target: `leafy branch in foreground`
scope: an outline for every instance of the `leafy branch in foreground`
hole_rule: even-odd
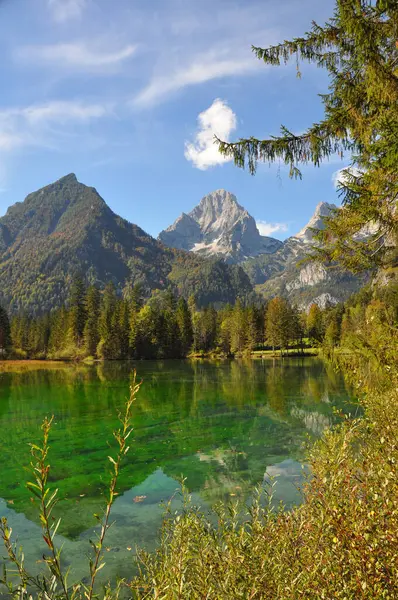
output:
[[[88,600],[93,598],[95,580],[100,569],[104,567],[105,563],[101,561],[104,541],[109,524],[109,519],[112,505],[117,494],[116,488],[121,466],[122,460],[129,450],[128,439],[132,432],[131,422],[132,416],[132,406],[138,392],[141,384],[136,382],[136,375],[134,371],[133,381],[130,388],[130,396],[125,405],[124,413],[119,413],[119,418],[121,426],[118,430],[114,431],[114,436],[119,448],[116,458],[108,457],[112,465],[113,469],[104,516],[102,522],[100,534],[97,543],[92,543],[94,551],[94,559],[90,561],[90,568],[91,582],[86,592],[86,596]]]
[[[3,576],[0,580],[0,585],[5,586],[11,596],[16,599],[32,598],[35,590],[37,600],[91,600],[99,597],[95,591],[97,573],[106,565],[102,560],[103,549],[113,503],[117,494],[117,484],[123,459],[129,451],[128,439],[132,432],[132,407],[141,385],[136,379],[135,371],[130,387],[130,395],[124,406],[124,410],[118,414],[120,427],[112,433],[118,445],[117,455],[108,457],[112,465],[111,475],[103,518],[96,516],[102,525],[97,541],[92,541],[93,555],[89,560],[89,585],[79,582],[68,586],[69,569],[64,573],[61,561],[61,550],[56,547],[55,538],[61,519],[55,522],[52,515],[57,499],[57,489],[52,491],[48,485],[50,466],[48,462],[49,445],[48,441],[54,417],[44,419],[42,426],[43,436],[42,446],[31,444],[31,452],[34,459],[31,464],[35,482],[28,482],[26,487],[40,500],[40,519],[44,540],[50,552],[49,555],[44,555],[44,560],[49,570],[49,575],[32,576],[25,567],[24,552],[12,540],[12,531],[5,517],[0,520],[0,536],[3,541],[9,561],[14,568],[4,567]],[[116,598],[119,592],[120,584],[111,593],[110,588],[106,588],[103,597]]]
[[[295,57],[299,76],[301,61],[306,61],[327,70],[330,78],[329,92],[320,96],[324,106],[324,118],[298,136],[282,125],[280,136],[272,136],[268,139],[247,138],[232,142],[216,139],[220,152],[233,160],[238,167],[248,166],[251,173],[255,173],[258,161],[269,162],[281,161],[289,166],[291,177],[302,177],[298,165],[311,163],[316,166],[336,155],[342,158],[347,150],[352,157],[352,164],[341,174],[339,189],[343,202],[343,210],[337,211],[321,238],[325,248],[322,259],[340,262],[350,269],[367,269],[371,265],[393,266],[397,264],[398,213],[397,209],[398,187],[397,163],[398,157],[398,9],[396,0],[336,0],[334,15],[323,27],[313,22],[310,32],[303,36],[268,48],[252,47],[256,57],[269,65],[280,65]],[[363,232],[367,233],[366,243],[363,243]]]

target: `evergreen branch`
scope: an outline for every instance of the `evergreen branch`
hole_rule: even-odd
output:
[[[329,123],[325,120],[322,124],[316,124],[303,135],[296,135],[290,132],[286,127],[282,126],[280,138],[274,137],[264,140],[260,140],[253,137],[246,139],[241,139],[237,142],[224,142],[215,135],[215,141],[218,145],[221,154],[232,158],[237,166],[244,168],[247,161],[251,175],[256,172],[257,161],[268,162],[274,162],[279,159],[290,166],[291,170],[290,175],[296,178],[302,176],[295,164],[300,163],[305,164],[312,163],[317,166],[331,155],[335,153],[342,155],[343,151],[349,147],[350,143],[346,137],[346,132],[337,130],[332,131]]]
[[[299,58],[310,62],[319,61],[322,56],[322,52],[326,49],[332,49],[336,47],[340,34],[340,29],[329,23],[322,28],[313,21],[312,31],[307,33],[305,37],[296,38],[291,41],[286,40],[282,43],[268,48],[263,48],[252,45],[252,50],[259,60],[271,65],[280,65],[282,61],[286,64],[294,54]]]

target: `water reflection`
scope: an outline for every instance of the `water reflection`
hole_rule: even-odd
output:
[[[135,405],[134,440],[120,479],[120,496],[115,507],[116,524],[112,535],[119,539],[119,550],[112,553],[111,562],[122,566],[121,556],[137,543],[153,544],[161,516],[160,501],[169,499],[178,485],[178,480],[183,474],[198,503],[209,506],[217,500],[229,497],[246,497],[251,487],[270,475],[278,476],[277,496],[289,506],[300,499],[296,488],[302,477],[302,445],[308,434],[317,436],[337,419],[333,408],[348,410],[347,402],[351,395],[341,376],[318,360],[308,359],[205,362],[173,361],[143,362],[133,365],[122,363],[106,363],[88,367],[72,365],[48,368],[22,367],[13,372],[0,373],[0,448],[3,460],[0,482],[1,514],[8,513],[16,529],[22,524],[32,540],[36,538],[37,509],[25,486],[29,461],[28,443],[40,440],[40,423],[45,415],[55,414],[51,445],[52,480],[58,484],[61,501],[57,510],[62,516],[61,532],[76,557],[81,543],[87,551],[86,540],[96,523],[92,515],[100,510],[102,495],[106,486],[110,433],[116,425],[116,413],[128,392],[128,386],[134,365],[145,382]],[[38,554],[41,542],[39,537],[30,546],[32,558]],[[134,502],[134,497],[142,497],[142,502]]]

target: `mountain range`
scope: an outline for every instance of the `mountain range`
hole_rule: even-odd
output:
[[[0,220],[0,301],[13,313],[24,311],[34,314],[44,313],[66,302],[74,275],[82,274],[86,281],[102,288],[111,280],[120,293],[128,294],[133,285],[139,284],[144,298],[156,291],[171,287],[186,298],[193,295],[198,306],[234,302],[238,298],[253,298],[254,290],[267,298],[282,294],[304,308],[315,300],[321,305],[342,301],[364,284],[363,279],[337,269],[330,269],[314,263],[301,264],[313,242],[313,230],[324,227],[323,218],[337,207],[321,202],[307,226],[296,235],[283,241],[260,235],[254,219],[239,203],[233,194],[225,190],[218,190],[205,196],[189,214],[184,213],[155,240],[137,225],[132,224],[114,213],[94,188],[78,182],[74,174],[70,174],[27,196],[25,200],[12,205]]]
[[[187,298],[193,294],[199,306],[214,303],[234,302],[238,297],[247,297],[253,289],[248,276],[239,265],[230,265],[216,258],[205,259],[195,254],[169,248],[146,233],[139,227],[116,215],[108,206],[95,189],[78,182],[74,174],[70,174],[53,183],[29,195],[24,201],[15,203],[0,220],[0,302],[9,308],[11,313],[26,311],[33,314],[40,314],[59,306],[67,300],[72,279],[75,274],[83,274],[87,282],[103,288],[110,280],[120,292],[127,292],[132,285],[139,284],[144,296],[148,297],[154,290],[161,290],[171,286]]]
[[[291,301],[304,308],[313,302],[323,306],[340,302],[359,289],[367,281],[367,275],[356,276],[333,265],[328,267],[315,263],[302,263],[315,243],[314,232],[325,227],[324,218],[332,214],[337,209],[336,205],[323,202],[318,204],[313,215],[307,225],[295,235],[282,242],[274,238],[261,236],[258,230],[254,219],[238,202],[235,196],[225,190],[218,190],[205,196],[195,208],[188,214],[183,213],[172,225],[159,234],[159,239],[170,247],[182,248],[201,255],[223,257],[226,262],[241,265],[248,275],[257,292],[269,299],[277,295],[288,297]]]

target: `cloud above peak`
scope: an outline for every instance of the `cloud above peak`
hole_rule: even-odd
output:
[[[228,141],[232,132],[236,130],[237,124],[237,119],[235,114],[225,101],[217,97],[210,107],[198,115],[198,129],[192,142],[186,142],[185,147],[185,157],[188,161],[192,162],[193,166],[201,170],[206,170],[214,166],[224,164],[232,159],[222,156],[219,151],[218,147],[214,142],[214,135],[224,140]]]

